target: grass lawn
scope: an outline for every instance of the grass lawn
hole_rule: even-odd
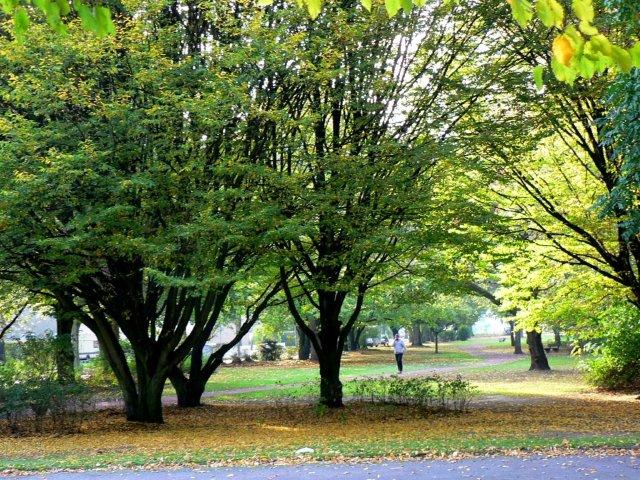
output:
[[[214,404],[189,411],[167,408],[164,425],[154,426],[127,423],[118,412],[101,412],[94,414],[83,433],[55,437],[43,436],[12,438],[8,436],[0,437],[0,470],[27,470],[177,464],[206,464],[214,462],[232,462],[251,463],[276,460],[299,462],[295,452],[302,447],[312,447],[315,453],[309,458],[318,460],[380,457],[436,456],[456,451],[479,453],[559,447],[606,446],[632,447],[640,442],[640,403],[631,399],[617,400],[603,398],[564,400],[542,405],[523,405],[499,409],[477,409],[461,415],[436,414],[405,406],[351,404],[342,410],[323,412],[310,405],[284,405]]]
[[[208,388],[223,390],[246,387],[274,387],[266,390],[206,398],[206,406],[195,409],[166,408],[165,424],[152,426],[126,422],[120,411],[100,411],[89,414],[80,432],[58,436],[41,433],[14,438],[0,422],[0,471],[67,469],[225,463],[253,463],[277,460],[287,462],[385,457],[437,456],[454,452],[476,454],[594,446],[631,448],[640,444],[640,403],[631,395],[614,395],[599,393],[585,384],[579,367],[580,359],[557,354],[550,356],[552,372],[528,372],[528,357],[508,356],[508,363],[476,367],[481,358],[459,350],[460,344],[447,344],[437,356],[430,347],[410,349],[407,354],[407,371],[438,366],[459,366],[455,371],[447,370],[442,376],[452,376],[459,372],[477,387],[481,396],[476,407],[463,414],[429,412],[412,406],[376,405],[349,402],[343,410],[327,411],[308,403],[289,402],[290,399],[311,398],[316,394],[317,364],[295,362],[223,368],[213,379]],[[381,348],[345,355],[343,377],[395,372],[391,350]],[[301,447],[312,447],[315,453],[302,459],[295,452]],[[487,340],[479,349],[486,352],[493,344]],[[352,387],[346,380],[345,394],[350,395]]]
[[[290,385],[319,381],[318,364],[308,361],[297,361],[291,360],[281,362],[248,364],[240,366],[225,366],[213,375],[206,388],[207,391],[217,391],[256,387]],[[379,347],[356,352],[346,352],[343,358],[342,371],[342,377],[365,376],[396,373],[395,359],[391,347]],[[445,345],[440,353],[435,354],[432,347],[409,348],[404,359],[404,369],[408,372],[439,366],[452,366],[472,362],[478,358],[473,355],[462,351],[453,346]],[[172,389],[168,385],[166,393],[172,393]]]

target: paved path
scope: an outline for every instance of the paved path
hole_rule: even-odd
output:
[[[465,479],[488,480],[640,480],[640,462],[638,457],[627,455],[598,457],[574,456],[549,458],[541,456],[523,458],[497,457],[452,461],[442,460],[349,464],[314,464],[291,466],[240,467],[147,471],[79,472],[75,473],[65,472],[43,475],[13,478],[36,480],[93,480],[97,479],[114,480],[130,479],[135,480],[305,480],[445,480]]]

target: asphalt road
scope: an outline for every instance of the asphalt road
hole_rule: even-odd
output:
[[[510,480],[590,480],[619,479],[640,480],[640,457],[628,455],[624,456],[568,456],[551,458],[540,456],[523,458],[501,457],[449,461],[445,460],[436,460],[349,464],[313,464],[289,466],[240,467],[149,471],[110,471],[65,472],[13,478],[37,480],[93,480],[97,479],[118,480],[126,479],[143,480],[332,480],[441,480],[445,479]]]

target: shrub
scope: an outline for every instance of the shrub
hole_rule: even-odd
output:
[[[604,313],[602,318],[604,335],[601,345],[596,349],[597,357],[588,364],[587,380],[592,384],[598,387],[609,390],[632,389],[640,388],[640,314],[635,307],[624,305],[610,308]]]
[[[472,332],[472,328],[471,327],[466,325],[463,325],[458,328],[457,333],[456,339],[460,341],[465,341],[471,338],[473,334]]]
[[[354,392],[354,396],[361,401],[375,403],[385,403],[415,405],[435,410],[447,410],[459,412],[466,410],[472,398],[475,394],[475,388],[468,382],[459,377],[453,380],[447,380],[437,376],[430,377],[402,378],[394,376],[388,378],[356,380],[352,382],[350,386]]]
[[[63,433],[77,429],[83,418],[81,414],[91,408],[92,396],[90,389],[82,383],[60,383],[57,378],[56,363],[58,340],[50,334],[41,337],[29,336],[21,346],[18,359],[10,361],[0,367],[0,416],[5,419],[10,430],[15,434],[33,427],[37,431],[42,431],[44,426],[57,433]],[[25,422],[30,418],[33,422]]]
[[[282,346],[278,345],[275,340],[264,340],[260,345],[260,357],[262,361],[276,361],[280,359],[282,355],[283,351]]]

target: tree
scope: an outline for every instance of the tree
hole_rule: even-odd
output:
[[[289,217],[292,237],[279,245],[287,262],[281,271],[293,270],[290,280],[281,282],[291,311],[299,327],[308,336],[319,357],[321,382],[321,402],[333,407],[342,405],[342,386],[339,375],[342,351],[349,334],[359,317],[367,291],[385,279],[402,271],[416,253],[463,234],[472,208],[456,212],[455,221],[448,216],[462,200],[458,195],[464,180],[448,192],[439,191],[439,180],[452,173],[444,159],[450,146],[447,133],[481,93],[481,86],[465,92],[462,68],[470,59],[483,33],[475,18],[466,19],[451,30],[453,14],[434,5],[434,14],[399,17],[390,22],[382,15],[362,15],[356,8],[337,8],[307,24],[288,11],[273,10],[265,17],[276,38],[290,39],[283,47],[274,40],[272,49],[285,50],[277,64],[265,63],[264,70],[273,74],[261,84],[257,99],[269,110],[258,136],[271,139],[273,146],[269,154],[273,170],[284,178],[276,199]],[[318,327],[316,333],[301,313],[294,297],[314,309]],[[458,86],[462,95],[448,100],[448,91]],[[348,297],[353,303],[353,309],[344,311]],[[451,220],[458,226],[452,233]]]
[[[2,60],[3,125],[0,149],[3,153],[0,241],[3,275],[32,291],[49,296],[63,314],[76,316],[96,334],[123,391],[128,420],[162,422],[161,396],[168,376],[196,346],[203,344],[217,322],[231,287],[253,268],[263,269],[261,262],[278,216],[254,194],[263,183],[262,171],[246,148],[249,136],[245,119],[251,101],[243,78],[229,74],[229,68],[240,61],[238,44],[229,50],[226,32],[207,30],[198,7],[137,13],[118,26],[118,35],[98,39],[84,32],[77,23],[68,24],[68,36],[51,38],[46,27],[32,26],[28,43],[1,42]],[[135,372],[131,370],[118,337],[120,331],[130,342],[135,358]]]

